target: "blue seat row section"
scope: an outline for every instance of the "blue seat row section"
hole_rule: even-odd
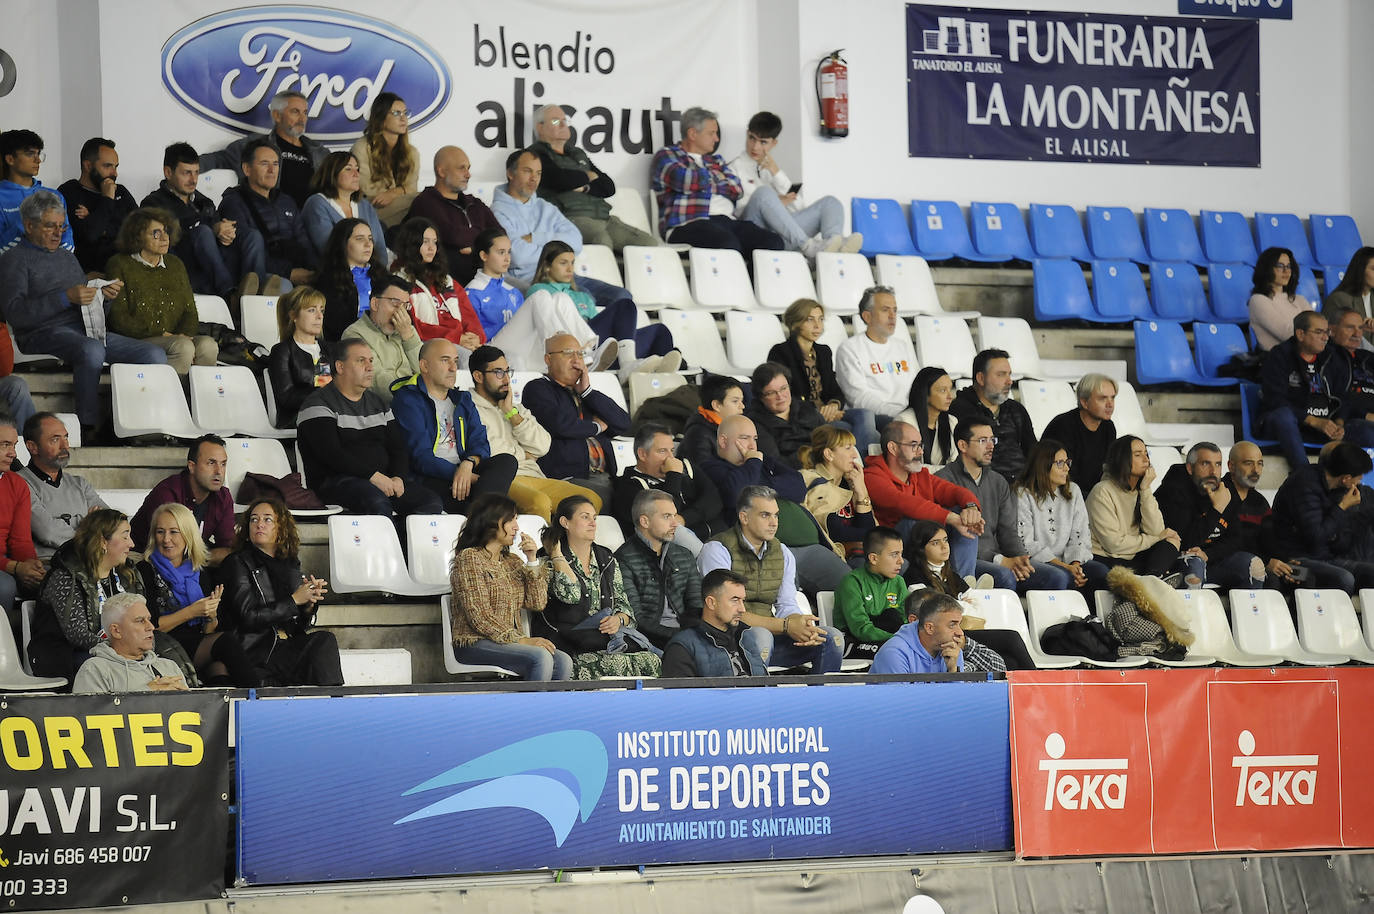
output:
[[[1238,380],[1217,375],[1217,368],[1237,352],[1246,352],[1248,348],[1238,326],[1226,324],[1194,324],[1194,331],[1197,348],[1196,358],[1189,345],[1181,323],[1162,320],[1141,320],[1134,323],[1137,382],[1144,385],[1178,383],[1212,387],[1234,387]],[[1210,371],[1204,371],[1204,347],[1206,351],[1206,365]]]

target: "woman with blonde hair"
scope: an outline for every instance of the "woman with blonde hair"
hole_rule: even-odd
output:
[[[826,423],[841,422],[854,432],[862,455],[866,455],[871,444],[877,443],[879,438],[874,414],[868,409],[846,408],[843,394],[834,372],[833,353],[828,345],[819,342],[825,328],[825,310],[817,300],[802,298],[793,302],[784,313],[783,321],[788,337],[786,341],[774,345],[769,351],[767,361],[779,364],[788,369],[793,383],[793,397],[815,406]]]
[[[863,538],[875,525],[871,502],[864,480],[862,456],[857,449],[855,436],[851,431],[832,425],[822,425],[813,430],[810,444],[802,447],[798,453],[803,481],[807,488],[804,506],[816,519],[832,542],[839,545],[851,567],[861,567],[864,561]]]
[[[276,427],[293,429],[301,403],[310,393],[332,382],[332,366],[327,344],[321,340],[326,304],[325,294],[309,286],[297,286],[277,299],[277,313],[280,342],[273,346],[268,359],[268,378],[276,408]]]
[[[401,98],[393,92],[382,92],[372,103],[363,136],[356,141],[349,153],[358,161],[361,191],[372,204],[385,227],[394,227],[402,222],[418,192],[419,152],[410,144],[408,136],[410,112]],[[378,238],[378,245],[383,244],[383,239]]]

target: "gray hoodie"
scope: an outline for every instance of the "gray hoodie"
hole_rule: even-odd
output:
[[[101,641],[92,648],[91,657],[80,667],[73,684],[73,694],[116,693],[150,691],[148,683],[160,676],[181,679],[183,674],[176,662],[159,656],[151,651],[146,652],[140,660],[132,660],[119,655],[108,642]]]

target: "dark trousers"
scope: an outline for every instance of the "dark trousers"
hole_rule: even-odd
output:
[[[325,503],[340,505],[351,513],[379,515],[389,517],[395,515],[398,522],[403,522],[404,518],[412,514],[441,514],[442,504],[439,496],[412,477],[404,479],[405,487],[403,494],[398,497],[388,497],[367,479],[342,476],[328,479],[311,485]]]
[[[1167,575],[1177,559],[1179,554],[1178,549],[1169,542],[1162,540],[1129,559],[1122,559],[1094,554],[1094,560],[1110,568],[1122,565],[1130,566],[1137,574],[1159,576]]]
[[[452,496],[451,480],[427,476],[419,481],[442,500],[444,511],[450,514],[465,514],[469,503],[480,495],[487,493],[507,494],[518,469],[518,463],[513,454],[497,454],[481,461],[475,472],[475,478],[470,488],[467,498],[460,501]]]
[[[738,220],[722,215],[715,215],[703,220],[695,220],[672,229],[667,236],[667,240],[674,243],[685,243],[696,247],[734,250],[740,252],[748,268],[752,270],[752,255],[755,250],[783,250],[785,246],[783,239],[773,232],[747,220]]]
[[[261,677],[263,685],[291,686],[297,685],[335,686],[344,684],[340,656],[336,638],[332,632],[316,630],[306,633],[294,634],[288,638],[275,641],[263,667]]]
[[[668,328],[656,323],[646,327],[638,328],[638,309],[628,292],[620,287],[586,277],[578,277],[578,286],[592,294],[601,310],[586,322],[600,340],[611,338],[621,341],[633,340],[636,345],[636,358],[642,358],[652,355],[665,355],[674,348],[672,336]]]

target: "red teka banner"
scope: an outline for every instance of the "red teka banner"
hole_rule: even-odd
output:
[[[1328,669],[1021,672],[1011,673],[1011,742],[1016,851],[1021,856],[1182,853],[1211,851],[1374,846],[1374,780],[1361,775],[1374,751],[1369,709],[1374,706],[1374,668]]]

